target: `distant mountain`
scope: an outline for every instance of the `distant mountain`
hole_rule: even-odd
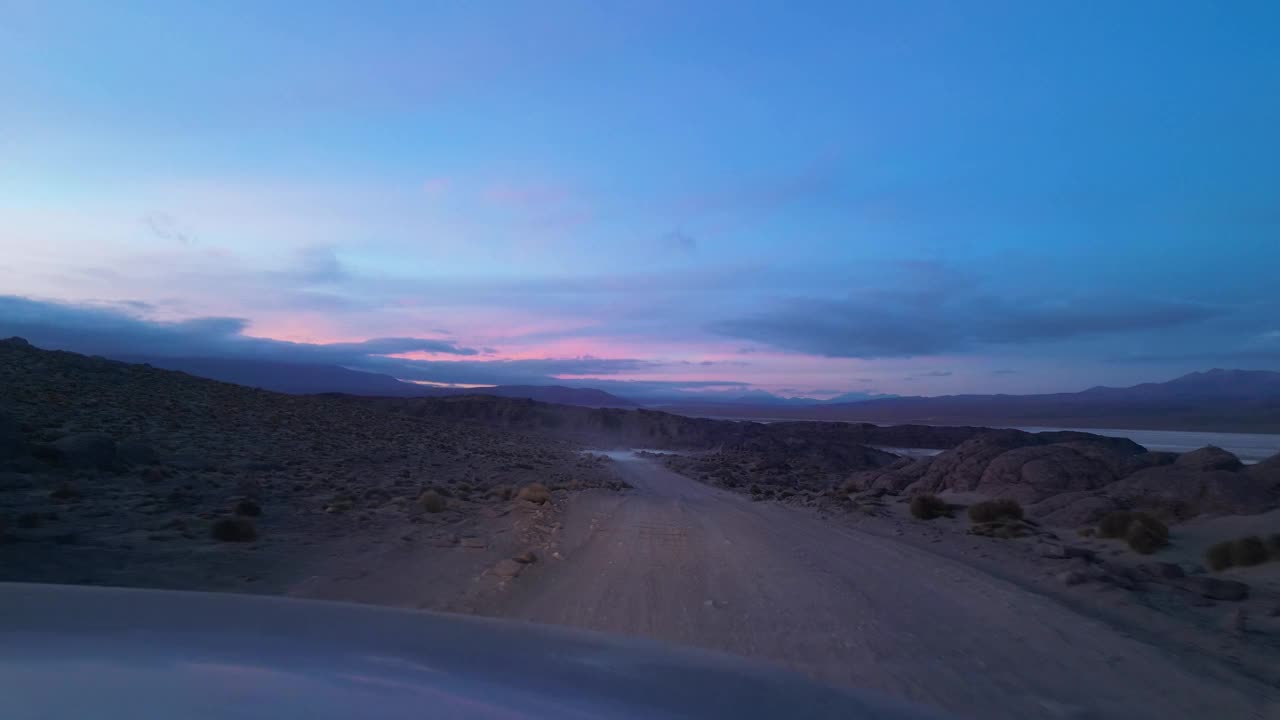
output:
[[[769,406],[808,406],[897,397],[897,395],[855,392],[847,393],[825,400],[804,396],[789,397],[781,396],[761,390],[747,390],[749,391],[695,392],[670,393],[663,395],[653,395],[638,399],[644,404],[654,407],[668,407],[675,408],[685,405],[746,405]]]
[[[544,402],[592,407],[634,407],[635,403],[597,389],[554,386],[517,385],[474,388],[445,388],[402,381],[388,375],[353,370],[336,365],[280,362],[251,359],[196,357],[113,356],[117,360],[149,364],[158,368],[180,371],[196,376],[251,387],[293,394],[337,393],[354,395],[396,397],[438,397],[468,395],[490,395],[509,398],[527,398]]]
[[[1189,374],[1164,383],[1147,383],[1125,388],[1095,387],[1081,392],[1031,395],[959,395],[932,397],[898,397],[800,407],[716,404],[669,406],[673,413],[752,418],[801,419],[951,425],[1030,426],[1280,433],[1280,372],[1215,369]]]
[[[599,408],[619,408],[636,407],[635,403],[601,390],[590,388],[575,388],[555,385],[547,386],[510,385],[468,389],[445,389],[440,395],[490,395],[508,398],[517,398],[537,400],[541,402]]]

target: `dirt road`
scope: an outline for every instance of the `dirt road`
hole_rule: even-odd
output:
[[[749,500],[684,478],[650,461],[630,457],[616,464],[635,492],[583,497],[567,510],[559,560],[553,558],[522,578],[485,613],[659,639],[776,661],[835,683],[871,688],[952,711],[961,717],[1006,718],[1274,718],[1280,711],[1264,697],[1265,689],[1220,667],[1127,637],[1104,623],[1078,615],[1050,599],[893,540],[839,527],[797,510]]]

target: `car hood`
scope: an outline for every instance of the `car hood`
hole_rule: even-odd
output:
[[[0,692],[8,718],[308,718],[472,718],[514,720],[522,718],[926,718],[939,716],[869,694],[826,687],[784,671],[729,656],[540,625],[427,612],[261,596],[52,585],[0,584]]]

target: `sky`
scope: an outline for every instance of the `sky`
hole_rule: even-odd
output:
[[[978,392],[1052,392],[1160,380],[1211,367],[1280,369],[1280,5],[1270,2],[697,2],[111,2],[0,0],[0,333],[81,352],[249,357],[336,363],[419,381],[460,384],[570,383],[634,395],[759,391],[821,398],[851,392],[927,395]]]

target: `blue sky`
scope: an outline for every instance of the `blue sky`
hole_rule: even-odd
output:
[[[1027,392],[1142,382],[1214,366],[1280,369],[1280,140],[1280,49],[1274,41],[1280,10],[1274,3],[580,3],[71,3],[0,0],[0,331],[71,349],[342,358],[347,364],[435,382],[574,382],[616,389],[768,390],[785,394]]]

